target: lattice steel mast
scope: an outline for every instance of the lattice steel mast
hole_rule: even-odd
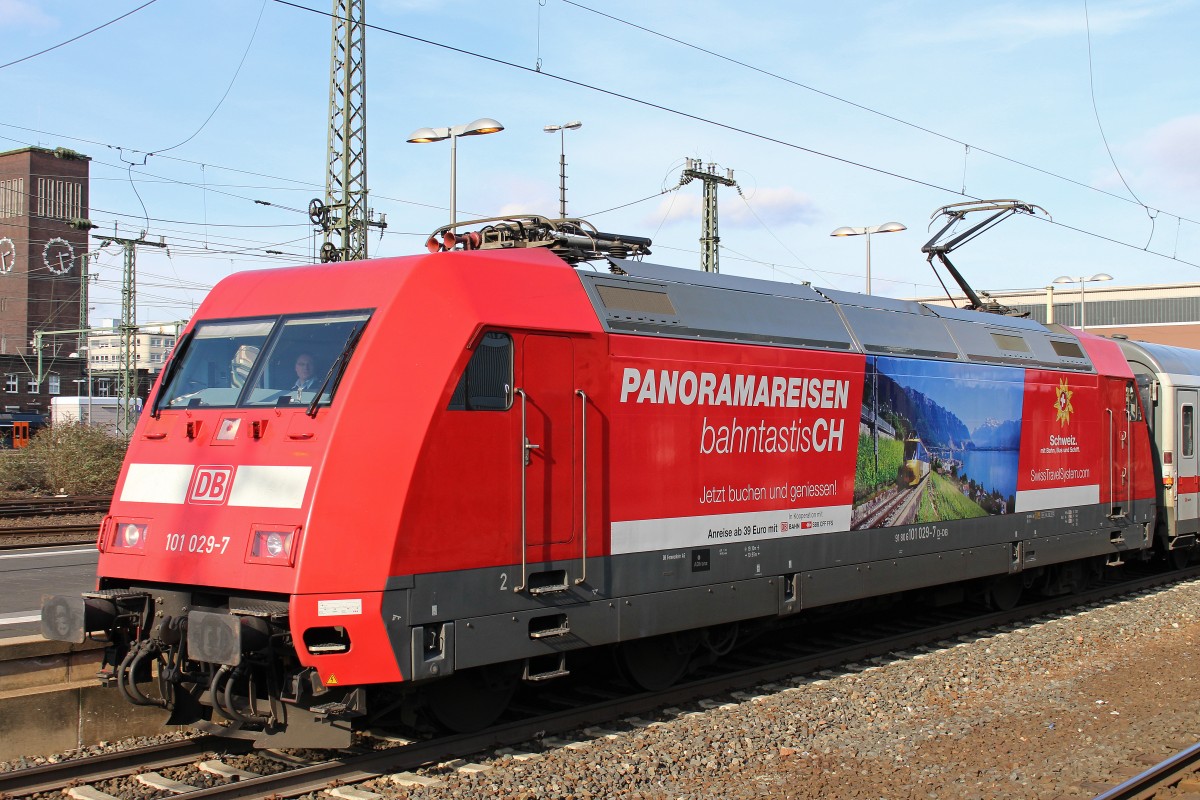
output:
[[[704,272],[719,273],[719,256],[718,213],[717,190],[718,185],[737,186],[732,169],[727,169],[725,177],[717,174],[718,165],[714,163],[702,164],[700,159],[685,158],[686,164],[681,176],[680,185],[685,185],[695,179],[703,182],[703,199],[701,244],[701,266]]]
[[[322,261],[360,260],[368,257],[368,227],[386,227],[386,220],[375,221],[373,212],[368,205],[366,126],[366,105],[365,0],[333,0],[333,10],[330,69],[329,122],[327,141],[327,173],[324,203],[318,199],[310,203],[310,217],[322,230],[325,239],[320,252]]]

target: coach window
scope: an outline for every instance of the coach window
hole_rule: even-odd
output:
[[[1191,457],[1194,453],[1194,431],[1193,406],[1189,405],[1183,405],[1181,411],[1181,449],[1183,457]]]
[[[505,410],[511,407],[512,393],[513,346],[511,337],[507,334],[498,332],[487,332],[481,339],[457,383],[448,406],[449,410],[479,411],[484,410]]]

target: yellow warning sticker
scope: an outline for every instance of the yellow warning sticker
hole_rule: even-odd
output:
[[[338,683],[336,676],[331,674],[327,679],[326,682],[327,685],[337,685]]]

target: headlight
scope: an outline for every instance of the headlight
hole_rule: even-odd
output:
[[[123,521],[118,521],[115,526],[110,543],[114,549],[140,553],[144,552],[148,528],[146,523]]]
[[[246,562],[279,565],[291,565],[299,528],[273,527],[254,528]]]

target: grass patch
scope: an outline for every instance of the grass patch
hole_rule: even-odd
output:
[[[878,469],[876,469],[875,456],[871,436],[860,432],[855,477],[855,501],[859,501],[874,494],[881,488],[894,485],[898,471],[903,464],[904,442],[881,436],[879,441]]]
[[[988,516],[988,512],[975,502],[962,494],[957,483],[934,472],[930,476],[930,482],[924,493],[918,509],[916,523],[982,517]]]

